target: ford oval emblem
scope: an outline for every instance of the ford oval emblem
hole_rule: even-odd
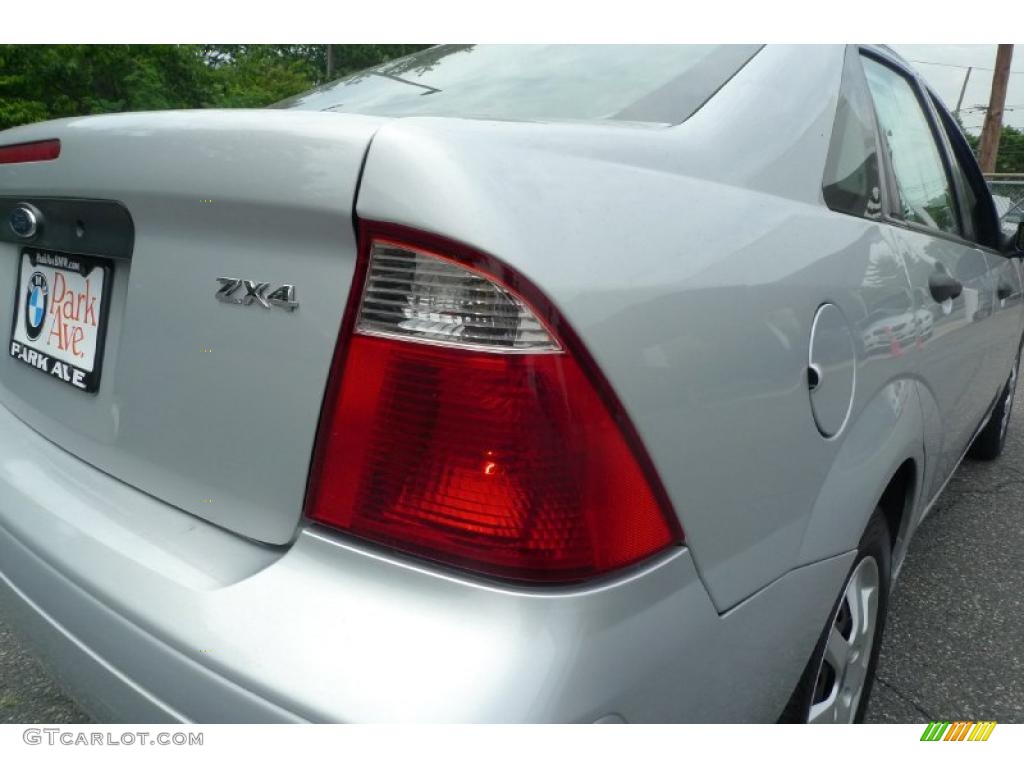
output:
[[[20,238],[25,239],[29,239],[35,236],[39,230],[41,215],[35,207],[23,203],[17,205],[10,214],[9,219],[9,226],[13,233]]]

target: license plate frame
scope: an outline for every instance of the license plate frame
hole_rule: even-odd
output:
[[[10,357],[80,391],[95,394],[99,388],[103,366],[109,308],[114,272],[113,262],[106,258],[24,246],[19,253],[13,318],[8,349]]]

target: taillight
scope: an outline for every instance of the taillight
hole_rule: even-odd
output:
[[[444,563],[500,577],[527,581],[560,582],[579,580],[634,563],[682,540],[682,533],[658,479],[624,411],[578,339],[541,294],[504,264],[464,246],[398,227],[363,224],[360,260],[322,417],[308,501],[309,517],[363,538]]]
[[[59,157],[61,144],[58,138],[40,141],[4,146],[0,146],[0,164],[6,164],[53,160]]]

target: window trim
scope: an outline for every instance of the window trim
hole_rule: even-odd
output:
[[[860,84],[866,93],[872,117],[876,139],[880,157],[879,162],[879,168],[883,186],[883,204],[881,221],[887,223],[907,223],[893,214],[895,202],[900,198],[894,172],[891,166],[889,148],[887,140],[879,122],[873,94],[870,89],[861,59],[866,55],[882,64],[889,61],[884,57],[875,53],[872,49],[860,46],[853,46],[856,53],[857,65],[860,71]]]
[[[933,119],[935,128],[940,135],[942,150],[947,159],[947,171],[952,183],[961,226],[961,233],[965,240],[976,242],[976,235],[973,217],[967,217],[967,196],[963,186],[962,174],[954,172],[959,164],[941,117],[938,113],[938,107],[934,100],[934,95],[924,82],[919,82],[928,105],[930,115]]]
[[[980,194],[991,201],[991,194],[976,161],[972,162],[973,168],[967,168],[961,159],[949,136],[949,131],[946,127],[946,120],[942,117],[944,112],[951,126],[962,133],[951,113],[938,96],[926,83],[922,83],[936,112],[937,119],[947,144],[951,159],[960,168],[961,173],[956,175],[956,180],[960,188],[964,211],[967,207],[967,190],[962,188],[965,183],[970,187],[976,198],[980,193],[971,185],[972,177],[981,178],[983,189]],[[974,246],[987,252],[1006,257],[998,248],[981,242],[972,215],[970,223],[971,236],[969,239]],[[964,146],[968,147],[966,137],[963,137]],[[990,213],[995,214],[994,208]]]

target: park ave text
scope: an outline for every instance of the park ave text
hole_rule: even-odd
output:
[[[82,389],[86,389],[85,377],[86,372],[71,365],[43,354],[12,339],[10,352],[11,356],[15,357],[24,362],[74,385]]]
[[[85,338],[84,326],[97,327],[97,296],[92,292],[90,279],[85,279],[85,291],[76,291],[69,287],[62,273],[58,270],[54,276],[54,289],[49,311],[52,319],[46,339],[47,345],[64,352],[70,352],[74,357],[82,358],[86,354],[78,348]]]

